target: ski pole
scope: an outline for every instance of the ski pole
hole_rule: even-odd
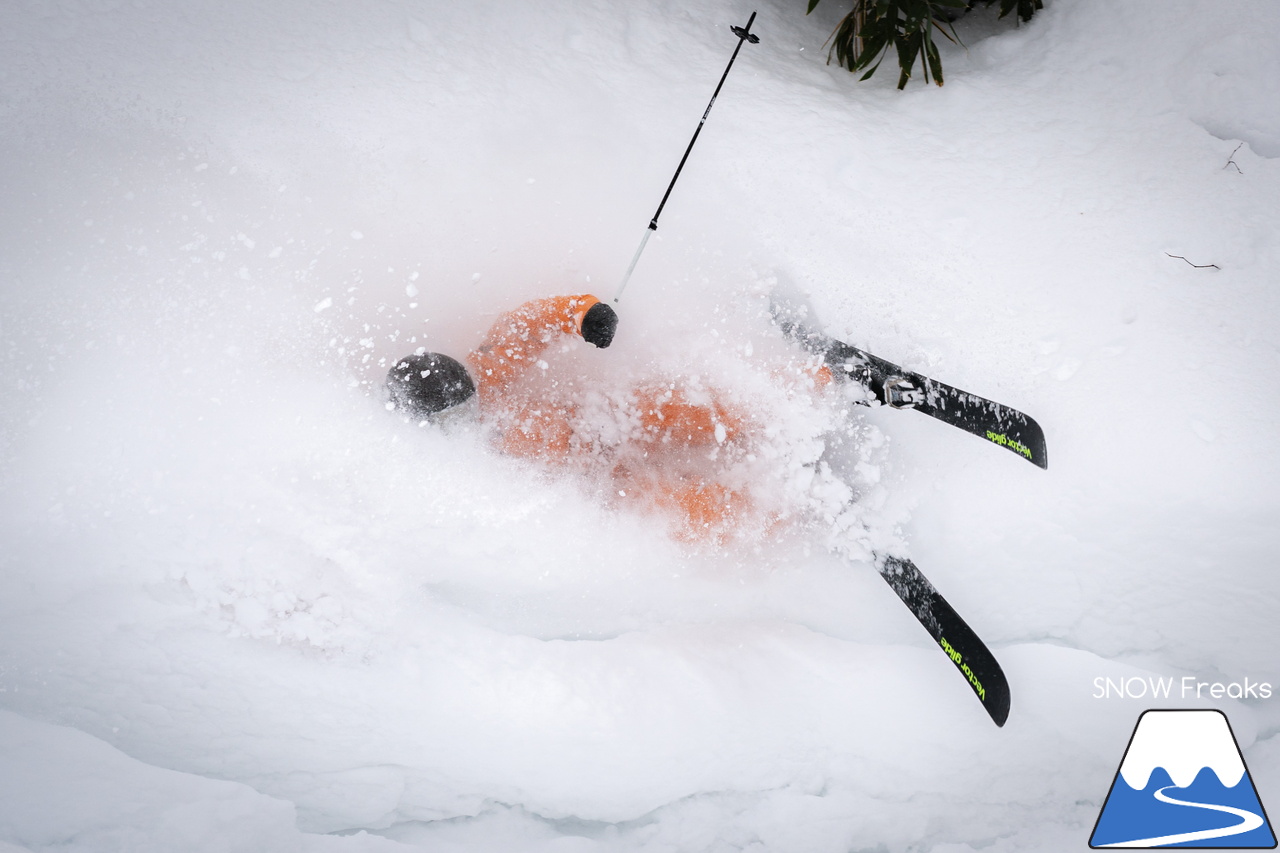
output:
[[[657,230],[657,221],[700,133],[744,41],[756,44],[759,40],[757,35],[750,33],[750,28],[756,16],[756,12],[752,12],[745,27],[731,26],[732,32],[739,37],[739,41],[688,145],[655,213],[648,224],[638,248],[615,294],[613,301],[618,302],[652,233]]]

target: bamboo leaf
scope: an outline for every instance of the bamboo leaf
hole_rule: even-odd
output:
[[[875,65],[860,78],[860,81],[864,81],[870,78],[878,69],[881,63],[878,61]],[[883,54],[880,60],[883,61]]]
[[[896,45],[901,72],[897,88],[902,90],[910,78],[918,49],[914,44],[914,38],[904,37],[897,40]]]
[[[961,45],[958,34],[955,31],[954,26],[950,23],[940,23],[936,28],[946,38],[954,44]]]
[[[978,0],[853,0],[853,9],[839,23],[829,39],[828,64],[833,61],[852,72],[862,72],[860,80],[870,79],[890,52],[895,53],[900,71],[898,88],[902,90],[913,75],[916,61],[920,60],[922,81],[943,85],[944,77],[940,53],[934,35],[936,31],[953,44],[964,46],[953,24],[955,20],[970,9]],[[1021,20],[1028,20],[1034,12],[1043,8],[1043,0],[983,0],[988,6],[999,1],[1001,18],[1016,11]],[[822,0],[807,0],[807,14],[813,11]]]
[[[944,82],[940,57],[937,49],[933,42],[929,41],[926,50],[926,58],[928,67],[932,70],[934,81],[938,86],[942,86]]]
[[[902,10],[909,21],[924,19],[929,16],[931,11],[928,0],[901,0],[902,6]]]

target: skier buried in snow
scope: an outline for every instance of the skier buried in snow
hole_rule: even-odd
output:
[[[609,447],[583,429],[576,402],[556,400],[544,393],[541,355],[564,337],[578,337],[600,349],[611,344],[619,319],[611,306],[586,294],[535,299],[499,317],[463,364],[445,354],[422,352],[399,360],[388,373],[387,386],[396,407],[414,417],[429,419],[478,397],[479,417],[493,431],[495,444],[505,453],[559,465],[604,456],[612,494],[640,507],[657,510],[673,521],[673,533],[680,539],[723,542],[747,528],[767,531],[778,524],[777,514],[765,510],[745,482],[725,482],[724,471],[707,460],[742,443],[750,418],[715,390],[686,388],[669,381],[640,384],[618,399],[628,410],[620,416],[634,427]],[[832,379],[825,365],[808,374],[816,385],[824,388]]]
[[[388,373],[387,385],[395,407],[426,421],[478,399],[479,414],[502,452],[560,464],[575,462],[602,472],[611,494],[634,505],[660,511],[672,520],[678,539],[716,544],[779,532],[791,513],[776,497],[782,484],[770,476],[736,470],[731,460],[752,458],[751,448],[768,430],[759,416],[729,402],[724,394],[692,384],[667,381],[638,384],[623,394],[604,397],[614,407],[612,432],[592,428],[611,421],[579,416],[589,402],[583,397],[558,395],[543,355],[555,343],[578,338],[601,349],[610,346],[619,320],[613,309],[589,294],[536,299],[498,318],[465,365],[443,354],[424,352],[399,360]],[[1045,467],[1043,434],[1036,423],[1022,413],[900,368],[855,348],[792,324],[784,331],[820,359],[801,371],[790,371],[787,386],[821,391],[836,385],[861,387],[883,404],[894,406],[893,389],[914,391],[928,384],[931,393],[951,406],[922,406],[917,410],[978,435],[1000,435],[1019,427],[1031,446],[1015,441],[1032,463]],[[864,554],[965,678],[995,724],[1002,727],[1011,707],[1009,685],[996,658],[910,559],[877,550]],[[845,527],[833,514],[826,519],[835,528]]]

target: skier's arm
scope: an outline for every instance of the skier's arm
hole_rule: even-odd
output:
[[[499,317],[478,347],[468,355],[468,363],[482,391],[500,391],[537,363],[540,356],[553,341],[562,334],[578,335],[598,347],[607,347],[612,339],[618,318],[611,308],[592,295],[578,295],[550,297],[531,301]]]

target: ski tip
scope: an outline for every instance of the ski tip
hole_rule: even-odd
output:
[[[987,440],[1020,456],[1040,468],[1047,469],[1047,447],[1042,428],[1034,419],[1020,412],[1005,408],[1013,416],[1005,415],[1002,426],[986,427],[980,426],[972,431],[980,435],[984,435]]]
[[[1047,446],[1042,428],[1035,420],[1027,416],[1027,433],[1031,454],[1030,461],[1037,466],[1046,470],[1048,466],[1047,453]]]
[[[877,552],[874,565],[882,577],[939,645],[956,668],[966,679],[985,710],[998,727],[1004,727],[1010,708],[1010,690],[1008,681],[998,661],[978,636],[909,558]]]
[[[1010,695],[1006,685],[1003,690],[998,691],[986,705],[986,709],[996,726],[1003,728],[1008,718],[1010,707]]]

